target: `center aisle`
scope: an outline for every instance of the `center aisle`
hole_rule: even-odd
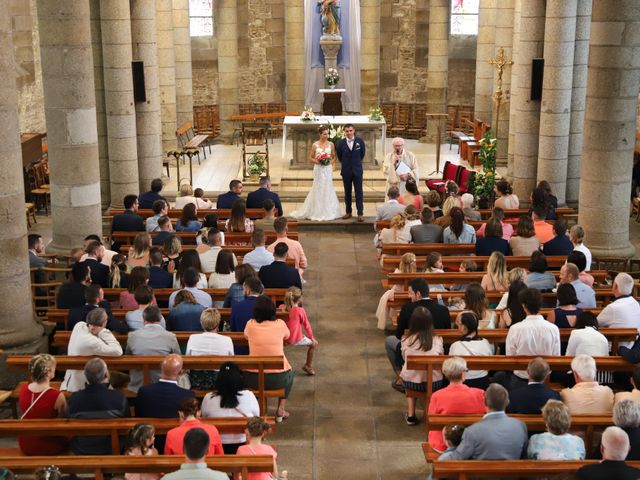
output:
[[[303,302],[319,345],[314,364],[317,375],[311,378],[301,371],[307,349],[303,347],[288,347],[285,352],[297,375],[287,407],[292,417],[276,427],[277,431],[270,439],[278,448],[279,469],[288,471],[291,480],[425,479],[428,470],[420,447],[426,438],[423,422],[415,427],[407,427],[402,416],[406,406],[405,397],[390,387],[393,376],[384,352],[384,335],[376,328],[375,311],[381,292],[380,275],[372,239],[373,233],[355,233],[316,231],[301,233],[300,238],[311,266],[306,272]]]

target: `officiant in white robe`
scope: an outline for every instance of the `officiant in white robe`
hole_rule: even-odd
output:
[[[404,147],[404,139],[397,137],[392,140],[393,151],[388,153],[383,164],[383,174],[387,177],[386,192],[390,187],[395,186],[399,188],[401,196],[406,192],[405,184],[408,176],[412,176],[418,185],[419,180],[418,163],[413,153],[408,151]]]

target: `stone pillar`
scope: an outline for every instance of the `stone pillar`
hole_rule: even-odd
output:
[[[130,6],[129,0],[102,0],[100,4],[103,62],[104,93],[105,99],[108,140],[111,208],[123,208],[123,200],[125,195],[139,192],[136,128],[136,114],[133,93],[133,84],[131,64],[132,58],[132,48]]]
[[[161,110],[162,138],[162,147],[163,153],[177,147],[176,131],[177,127],[176,96],[176,79],[173,18],[173,9],[172,0],[156,0],[158,56],[158,64]]]
[[[41,52],[50,173],[53,231],[53,239],[49,249],[68,253],[71,248],[81,246],[85,235],[92,234],[102,235],[101,205],[94,80],[93,72],[89,0],[38,0],[38,15],[40,26]]]
[[[173,0],[173,22],[174,34],[175,68],[176,101],[177,119],[178,126],[186,122],[193,120],[193,98],[192,75],[191,46],[189,10],[189,0]]]
[[[530,194],[535,186],[537,166],[540,114],[540,102],[530,100],[532,59],[542,57],[544,41],[545,7],[545,0],[522,0],[520,15],[520,33],[515,62],[520,65],[516,79],[516,105],[515,130],[516,134],[514,155],[513,182],[514,190],[525,205],[529,202]]]
[[[160,115],[160,102],[157,57],[158,59],[155,0],[131,0],[131,27],[133,51],[133,61],[143,61],[144,67],[146,101],[135,103],[136,115],[137,145],[138,167],[140,191],[147,191],[153,178],[161,178],[162,168],[162,131]]]
[[[573,54],[576,31],[576,22],[577,0],[547,0],[545,27],[544,57],[545,61],[541,107],[537,173],[537,181],[547,180],[560,205],[565,205],[567,169],[567,160],[569,141],[572,91],[572,79],[574,64]]]
[[[381,0],[360,0],[361,37],[360,58],[361,85],[360,112],[363,114],[368,115],[370,108],[379,106],[380,100],[380,18]]]
[[[101,204],[103,211],[106,211],[111,203],[109,171],[109,162],[104,91],[103,72],[102,37],[100,19],[100,0],[89,0],[90,4],[90,16],[91,26],[92,48],[94,72],[95,94],[97,126],[100,175]]]
[[[450,12],[450,2],[446,0],[431,0],[429,10],[429,39],[427,85],[427,113],[446,113],[447,101],[448,69],[448,62],[449,58],[448,47]],[[437,125],[436,121],[428,121],[426,140],[430,142],[436,141],[436,131]]]
[[[514,0],[501,0],[496,4],[495,15],[495,41],[494,58],[498,53],[499,49],[503,47],[506,59],[513,60],[513,56]],[[511,95],[511,78],[513,65],[505,66],[502,79],[502,88],[503,94],[501,104],[499,117],[497,125],[492,125],[495,131],[496,126],[498,135],[497,164],[504,167],[507,163],[508,142],[509,134],[509,122]],[[497,91],[497,75],[494,75],[493,92]]]
[[[571,95],[571,113],[566,186],[566,201],[568,205],[574,207],[578,206],[580,175],[580,166],[583,142],[584,113],[586,97],[589,47],[589,41],[591,22],[592,0],[578,0],[577,5],[576,30],[573,63],[573,74],[572,79],[573,83]]]
[[[24,213],[24,188],[18,110],[18,98],[15,80],[16,76],[10,15],[7,2],[0,2],[0,74],[4,80],[0,84],[0,157],[2,161],[0,172],[0,214],[3,226],[0,230],[0,254],[4,263],[0,271],[0,296],[3,300],[3,306],[0,310],[0,347],[4,349],[24,346],[37,342],[42,335],[42,327],[35,322],[31,296],[26,219]]]
[[[238,114],[238,8],[236,0],[219,0],[216,20],[218,44],[218,97],[221,131],[219,137],[229,142],[237,124],[227,119],[232,116]],[[304,100],[304,77],[303,80],[303,90],[302,97]]]
[[[488,63],[490,59],[494,57],[495,46],[496,20],[496,0],[480,0],[479,9],[476,63],[475,98],[474,113],[474,117],[486,123],[492,124],[493,110],[493,94],[494,66]]]
[[[520,74],[521,65],[516,61],[518,54],[517,54],[520,35],[520,22],[521,0],[514,0],[513,19],[513,38],[512,59],[514,62],[511,69],[511,90],[509,108],[509,131],[507,155],[507,175],[511,180],[513,177],[513,171],[516,135],[515,136],[517,92],[516,88],[517,82],[517,78]]]
[[[305,74],[304,55],[304,42],[299,40],[304,38],[304,8],[302,0],[295,0],[288,3],[285,9],[285,36],[286,40],[285,44],[286,60],[286,95],[287,111],[302,111],[304,104],[304,78]],[[218,57],[220,63],[220,49]],[[222,99],[218,100],[221,104]]]
[[[594,256],[632,256],[635,249],[629,242],[629,202],[631,190],[631,175],[636,126],[636,111],[640,86],[640,10],[636,0],[598,0],[593,3],[592,22],[590,40],[589,63],[579,198],[579,222],[585,229],[585,242]]]

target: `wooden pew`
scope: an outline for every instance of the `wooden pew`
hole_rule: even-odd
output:
[[[442,260],[445,270],[457,269],[462,261],[471,260],[475,262],[481,270],[486,270],[490,256],[443,256]],[[401,255],[385,255],[382,259],[382,273],[392,273],[398,266],[401,259]],[[531,258],[524,256],[505,256],[508,269],[519,267],[528,270]],[[566,261],[566,256],[546,256],[549,269],[559,269]],[[417,257],[416,261],[418,270],[424,270],[426,267],[426,255]]]
[[[518,460],[493,460],[439,461],[435,460],[432,473],[434,478],[452,478],[463,480],[481,477],[500,478],[539,478],[551,475],[555,478],[559,475],[574,475],[579,468],[587,465],[598,464],[600,460],[568,461]],[[640,469],[640,461],[630,461],[626,464]]]
[[[374,225],[375,230],[379,232],[380,231],[385,228],[390,228],[390,220],[377,220]],[[479,230],[482,225],[486,223],[486,220],[478,221],[465,220],[465,224],[466,223],[474,227],[475,231]],[[515,228],[519,220],[518,218],[507,218],[503,220],[503,223],[506,223],[510,224]],[[553,224],[555,222],[552,220],[548,220],[547,223]]]
[[[72,332],[67,330],[68,331],[56,331],[51,345],[59,348],[67,348]],[[217,332],[221,335],[230,338],[235,346],[247,346],[248,342],[243,332]],[[185,331],[176,331],[174,332],[180,345],[186,345],[191,335],[205,332]],[[125,334],[114,333],[114,337],[119,341],[123,348],[126,346],[128,336]]]
[[[177,418],[151,418],[130,417],[126,418],[102,419],[39,419],[17,420],[0,420],[0,437],[14,437],[18,433],[22,435],[47,436],[100,435],[111,436],[112,452],[117,455],[122,451],[120,438],[126,435],[130,429],[139,423],[148,423],[153,425],[157,434],[165,434],[171,429],[180,425],[181,421]],[[222,433],[243,433],[248,418],[242,417],[212,418],[201,417],[201,421],[206,424],[213,425]],[[264,417],[274,429],[275,423],[274,417]]]
[[[247,253],[253,250],[255,248],[250,245],[224,245],[222,248],[230,250],[238,257],[238,261],[240,262],[240,257],[243,257]],[[122,254],[127,255],[129,251],[132,247],[132,245],[121,245],[120,250]],[[182,245],[182,250],[195,250],[197,247],[197,245]],[[157,244],[153,246],[158,246]]]
[[[193,128],[193,122],[190,120],[179,126],[176,131],[176,137],[182,149],[194,149],[198,150],[202,148],[203,155],[206,157],[205,145],[206,145],[210,135],[204,134],[196,134]],[[209,143],[209,150],[211,154],[211,147]]]
[[[108,456],[100,455],[98,456],[18,456],[14,457],[6,456],[0,456],[0,465],[16,473],[32,475],[34,471],[41,467],[49,465],[56,465],[64,474],[75,473],[93,474],[93,479],[102,480],[108,475],[130,473],[166,473],[178,470],[184,461],[184,455],[135,456],[121,455]],[[248,478],[249,472],[273,472],[273,458],[269,455],[218,455],[207,457],[206,462],[209,468],[229,473],[241,473],[243,478]]]
[[[228,361],[233,361],[243,370],[257,370],[258,376],[258,399],[260,403],[261,413],[265,415],[266,409],[267,396],[264,381],[264,370],[284,368],[284,356],[257,356],[241,355],[239,356],[183,356],[183,369],[199,369],[204,370],[219,369],[221,365]],[[161,363],[165,357],[161,355],[123,355],[115,357],[101,357],[111,370],[125,371],[132,370],[143,370],[143,384],[151,383],[151,370],[158,370]],[[60,371],[70,369],[82,370],[87,362],[94,357],[90,356],[56,356],[57,367]],[[5,359],[8,366],[19,369],[26,369],[32,357],[28,355],[10,355]]]
[[[266,288],[263,294],[271,298],[273,302],[284,301],[284,296],[287,290],[288,289],[276,289]],[[127,290],[120,288],[108,288],[103,289],[105,298],[110,301],[115,301],[119,300],[120,293]],[[201,289],[210,295],[214,301],[222,301],[226,297],[227,289],[208,289]],[[165,301],[169,299],[170,295],[178,289],[154,289],[154,294],[157,300]]]
[[[404,253],[411,252],[417,255],[426,255],[432,252],[438,252],[444,255],[463,255],[467,254],[471,255],[475,255],[476,249],[476,244],[452,244],[436,243],[434,244],[383,244],[382,251],[382,255],[403,255]]]
[[[219,219],[228,219],[231,215],[231,209],[208,209],[210,210],[200,209],[197,214],[204,216],[208,214],[213,213],[217,215]],[[264,208],[248,208],[246,214],[249,218],[254,219],[263,218],[265,214]],[[139,209],[136,213],[146,219],[155,215],[152,209]],[[182,209],[169,209],[167,217],[178,219],[182,214]],[[124,209],[109,209],[109,215],[113,216],[117,214],[124,213]]]
[[[245,244],[251,244],[251,233],[239,233],[233,232],[231,233],[225,233],[225,244],[232,244],[236,243]],[[132,245],[135,238],[140,232],[120,232],[116,231],[111,233],[111,237],[114,241],[118,241],[123,245]],[[196,243],[197,232],[174,232],[174,235],[181,239],[183,243],[188,242],[194,244]],[[268,245],[276,241],[277,237],[275,232],[266,232],[266,244]],[[288,237],[294,240],[298,240],[298,232],[289,232]],[[160,232],[152,232],[148,234],[153,238]]]

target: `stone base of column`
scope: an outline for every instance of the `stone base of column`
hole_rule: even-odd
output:
[[[587,245],[589,249],[592,254],[593,258],[604,257],[617,257],[630,258],[634,256],[636,251],[635,247],[629,243],[625,247],[609,248],[600,248],[588,245]]]
[[[10,368],[6,365],[6,361],[7,355],[34,355],[40,353],[48,353],[48,337],[43,335],[33,342],[28,344],[17,347],[3,349],[4,353],[0,358],[0,389],[13,390],[20,381],[28,380],[28,373],[26,369],[22,370]]]

